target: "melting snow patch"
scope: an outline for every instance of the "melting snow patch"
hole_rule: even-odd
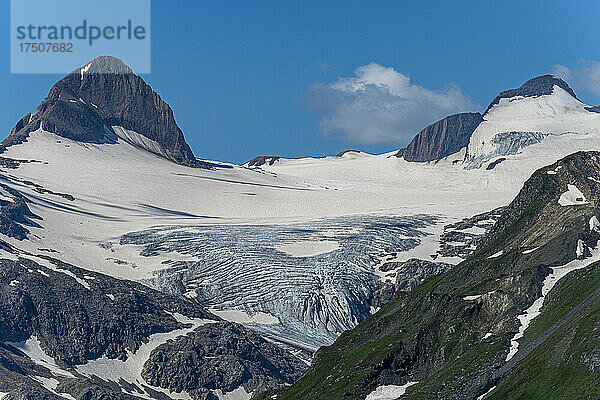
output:
[[[586,200],[585,197],[579,189],[575,185],[569,184],[567,192],[562,193],[558,201],[561,206],[579,205],[586,204]]]
[[[408,387],[409,387],[419,382],[409,382],[404,385],[400,386],[394,385],[387,385],[378,387],[365,398],[365,400],[394,400],[399,397],[404,395]]]
[[[40,343],[36,336],[31,336],[29,339],[23,342],[5,342],[5,344],[9,345],[19,350],[25,354],[34,362],[50,370],[55,375],[70,377],[74,376],[70,373],[62,369],[55,363],[54,359],[46,354],[41,347]]]
[[[12,280],[9,284],[9,286],[15,287],[19,285],[20,282],[17,280]]]
[[[537,250],[538,248],[539,250],[539,246],[531,249],[530,249],[522,251],[522,254],[525,255],[529,254]]]
[[[600,241],[594,249],[590,249],[592,256],[582,260],[576,259],[562,266],[551,268],[552,272],[544,279],[541,292],[542,296],[534,301],[532,305],[522,314],[517,317],[520,323],[519,331],[514,336],[511,340],[511,344],[509,352],[506,358],[506,362],[512,359],[517,352],[519,347],[518,339],[522,338],[531,321],[540,315],[543,304],[546,296],[561,278],[573,271],[584,268],[591,264],[600,260]]]
[[[465,296],[463,299],[463,300],[468,301],[474,301],[480,298],[482,296],[480,295],[471,295],[469,296]]]
[[[242,385],[236,389],[230,392],[223,392],[220,390],[213,391],[219,400],[248,400],[252,397],[252,393],[248,393]]]
[[[491,387],[486,393],[485,393],[477,398],[477,400],[482,400],[496,388],[496,386]]]
[[[504,254],[504,250],[500,250],[500,251],[488,257],[488,259],[491,259],[499,257]]]
[[[600,233],[600,222],[596,216],[592,216],[590,220],[589,221],[589,225],[590,231],[594,231],[595,232]]]
[[[113,301],[115,300],[114,295],[110,294],[106,294],[106,295],[109,299]]]

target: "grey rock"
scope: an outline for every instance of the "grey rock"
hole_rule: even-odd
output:
[[[395,156],[402,157],[407,161],[420,162],[438,160],[455,153],[468,145],[471,135],[483,119],[480,113],[462,113],[449,116],[426,127],[418,134],[413,139],[406,148],[399,151]]]
[[[162,345],[153,351],[141,374],[146,381],[153,385],[179,392],[186,391],[196,398],[198,393],[203,394],[210,390],[219,389],[228,392],[243,386],[247,392],[260,391],[277,388],[292,383],[307,369],[307,365],[298,359],[286,353],[280,348],[251,331],[239,325],[222,322],[199,327],[194,332]]]
[[[86,66],[79,68],[66,76],[54,85],[34,115],[28,114],[17,123],[8,138],[1,143],[3,148],[25,141],[30,133],[42,126],[44,130],[68,138],[84,142],[103,143],[115,142],[116,137],[111,127],[117,125],[136,132],[158,143],[163,149],[165,153],[158,154],[181,164],[191,166],[202,166],[192,152],[175,120],[171,109],[156,92],[120,60],[109,56],[103,56],[95,59]]]
[[[268,164],[268,165],[272,165],[276,162],[280,160],[280,156],[258,156],[244,164],[250,167],[257,167]]]

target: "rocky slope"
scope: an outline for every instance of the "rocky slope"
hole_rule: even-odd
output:
[[[416,135],[406,148],[400,150],[395,156],[402,157],[407,161],[422,162],[438,160],[455,153],[468,145],[471,135],[483,119],[480,113],[462,113],[449,116],[428,126]]]
[[[304,363],[282,349],[240,326],[219,320],[193,300],[165,294],[136,283],[112,278],[68,265],[43,254],[32,255],[14,250],[15,260],[0,259],[0,392],[9,394],[5,399],[55,399],[69,395],[77,399],[129,399],[150,398],[159,400],[172,398],[172,394],[186,392],[194,399],[216,399],[216,394],[245,389],[248,394],[258,390],[271,389],[292,382],[305,368]]]
[[[260,398],[295,399],[355,399],[376,398],[375,393],[387,390],[393,398],[420,399],[476,399],[485,394],[485,399],[528,398],[564,399],[573,398],[596,398],[600,393],[600,371],[598,367],[600,316],[600,248],[599,198],[600,153],[575,153],[534,173],[472,256],[448,272],[430,278],[410,292],[398,292],[394,300],[353,329],[343,334],[333,345],[319,350],[311,367],[304,377],[289,388],[278,393],[269,393]]]

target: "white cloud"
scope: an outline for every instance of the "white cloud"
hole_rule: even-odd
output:
[[[456,84],[450,84],[442,91],[433,91],[412,83],[409,77],[390,67],[385,67],[375,63],[371,63],[355,69],[355,76],[347,78],[342,77],[333,83],[325,84],[319,83],[312,86],[313,100],[326,111],[319,123],[323,133],[337,136],[351,143],[391,143],[402,145],[406,143],[425,126],[454,113],[481,109],[468,98]]]
[[[576,93],[590,93],[596,96],[600,96],[600,62],[582,59],[577,62],[575,66],[571,68],[561,65],[553,65],[553,73],[564,80],[574,89]]]

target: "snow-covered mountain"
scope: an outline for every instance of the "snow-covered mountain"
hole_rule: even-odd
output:
[[[329,343],[372,313],[390,294],[394,285],[414,287],[411,276],[426,277],[464,259],[495,220],[495,213],[472,217],[509,204],[533,171],[578,150],[600,150],[600,113],[579,101],[564,82],[549,76],[534,78],[521,88],[501,93],[484,114],[451,116],[423,130],[406,150],[375,155],[350,150],[333,157],[292,159],[274,156],[259,157],[241,166],[197,159],[188,147],[168,105],[137,76],[117,59],[102,57],[59,80],[36,113],[22,118],[4,142],[1,158],[3,244],[0,255],[12,259],[51,252],[52,258],[104,276],[142,283],[167,294],[194,302],[222,319],[240,323],[278,344],[309,353]],[[407,260],[417,258],[430,264],[411,263],[409,277]]]

